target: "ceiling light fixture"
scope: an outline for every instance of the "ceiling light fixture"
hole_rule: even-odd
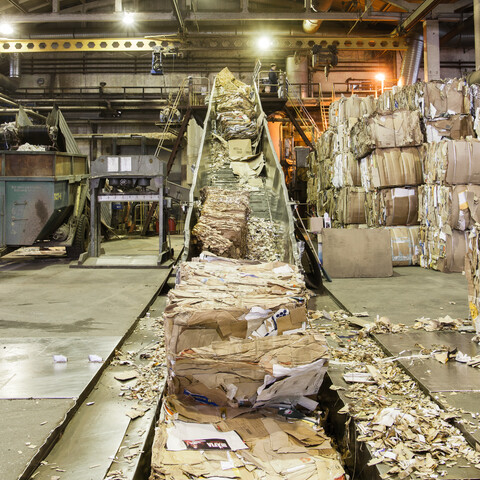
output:
[[[0,34],[9,35],[13,33],[14,31],[14,30],[11,24],[5,22],[1,22],[0,25]]]
[[[269,50],[273,43],[271,38],[267,36],[261,36],[257,41],[257,48],[258,46],[259,50],[264,51]]]
[[[125,25],[129,26],[133,25],[134,21],[134,14],[131,12],[124,12],[122,21]]]
[[[381,73],[378,73],[375,77],[377,81],[384,82],[385,80],[385,74]]]

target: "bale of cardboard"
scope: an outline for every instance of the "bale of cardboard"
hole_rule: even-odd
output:
[[[396,110],[391,113],[376,113],[368,117],[360,119],[352,128],[350,132],[350,144],[352,152],[358,161],[369,154],[376,148],[387,148],[419,146],[423,144],[424,138],[421,128],[420,121],[420,115],[418,111],[402,110]]]
[[[423,168],[424,146],[418,147],[391,148],[383,149],[376,148],[371,154],[360,161],[361,178],[362,186],[367,190],[371,190],[375,188],[382,188],[406,186],[415,186],[423,183]]]
[[[417,187],[407,187],[403,188],[395,188],[377,189],[366,193],[366,201],[367,223],[370,227],[387,226],[403,226],[416,225],[419,223],[418,218],[418,196]]]
[[[394,227],[386,227],[387,231],[389,231],[391,237],[392,259],[393,266],[410,266],[419,264],[419,258],[421,250],[420,241],[420,226],[396,226]]]

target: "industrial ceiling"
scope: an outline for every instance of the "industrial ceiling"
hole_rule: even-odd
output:
[[[105,65],[121,58],[121,68],[143,71],[148,66],[153,45],[164,46],[167,63],[171,62],[176,71],[211,71],[225,65],[241,70],[251,70],[252,61],[261,54],[266,62],[273,61],[281,62],[287,55],[310,50],[316,43],[325,46],[334,43],[341,50],[377,51],[384,52],[407,48],[410,35],[421,28],[423,20],[439,21],[441,46],[468,48],[473,47],[473,0],[460,0],[448,3],[437,0],[426,0],[422,3],[401,0],[116,0],[0,0],[0,22],[12,24],[14,31],[0,40],[0,53],[3,59],[3,74],[7,68],[9,55],[13,52],[21,53],[26,73],[47,73],[53,69],[60,72],[65,59],[82,61],[82,73],[98,71]],[[272,38],[269,50],[260,53],[256,42],[260,35],[268,35]],[[126,12],[132,15],[133,23],[128,27],[122,21]]]

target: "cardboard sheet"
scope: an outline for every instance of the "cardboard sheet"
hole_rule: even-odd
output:
[[[389,232],[381,229],[325,229],[323,233],[323,251],[324,267],[332,278],[380,277],[388,277],[393,275],[391,241]]]

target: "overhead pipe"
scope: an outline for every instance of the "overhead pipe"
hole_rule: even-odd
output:
[[[4,91],[10,92],[14,92],[18,87],[20,78],[20,54],[17,52],[10,54],[9,77],[8,77],[0,73],[0,88]]]
[[[317,32],[323,20],[303,20],[303,29],[305,33],[312,34]],[[316,12],[327,12],[331,7],[333,0],[317,0],[312,2],[312,9]]]
[[[417,79],[420,65],[423,53],[423,47],[424,43],[422,34],[418,33],[410,37],[410,44],[405,54],[401,67],[400,76],[397,82],[398,86],[410,85],[414,83]]]

